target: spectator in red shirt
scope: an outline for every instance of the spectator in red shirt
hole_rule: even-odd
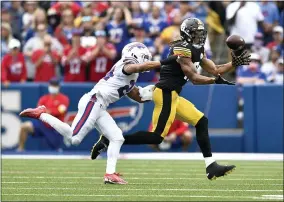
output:
[[[81,82],[86,81],[86,64],[85,57],[86,49],[81,46],[80,41],[80,36],[82,32],[82,31],[78,29],[74,29],[72,33],[73,37],[72,38],[72,45],[67,46],[64,51],[62,59],[61,58],[61,63],[63,67],[64,71],[64,81],[67,82]]]
[[[104,77],[107,72],[111,69],[113,64],[113,60],[116,56],[116,50],[114,46],[110,43],[107,42],[106,32],[102,30],[99,30],[95,32],[95,34],[97,38],[97,43],[96,43],[88,57],[90,62],[90,72],[89,81],[96,82],[97,82],[102,78]]]
[[[283,41],[283,27],[279,26],[277,26],[273,28],[273,41],[267,44],[267,48],[269,48],[271,50],[279,45],[281,45]]]
[[[188,124],[183,122],[179,120],[175,120],[172,124],[169,131],[167,135],[164,139],[162,143],[158,145],[150,145],[154,150],[158,151],[171,149],[176,149],[182,147],[183,152],[184,151],[188,151],[188,148],[190,144],[192,141],[192,134],[189,129],[188,126]],[[152,124],[150,124],[149,131],[152,131]]]
[[[32,134],[35,137],[44,137],[50,148],[56,150],[60,149],[60,147],[63,141],[63,136],[61,135],[48,125],[38,120],[34,119],[31,121],[27,121],[22,124],[20,130],[18,151],[20,152],[24,150],[28,134]],[[69,98],[65,95],[60,92],[60,87],[59,82],[56,78],[52,78],[48,87],[49,94],[45,95],[40,98],[38,102],[38,106],[44,105],[47,109],[49,114],[53,115],[60,120],[63,121],[68,109],[69,103]]]
[[[46,82],[50,80],[51,78],[55,76],[55,70],[58,63],[60,59],[60,57],[56,51],[51,50],[51,43],[52,43],[50,35],[46,35],[43,40],[44,44],[44,49],[40,49],[33,51],[31,59],[32,61],[35,66],[36,72],[34,81],[37,82]]]
[[[26,70],[24,57],[22,53],[20,51],[20,47],[21,45],[19,40],[15,39],[11,39],[8,45],[10,52],[3,57],[1,65],[2,65],[2,81],[3,81],[5,86],[6,86],[11,82],[25,82],[26,80]]]
[[[54,33],[54,35],[64,47],[71,43],[70,42],[72,38],[72,31],[74,27],[74,18],[73,13],[71,9],[65,9],[62,14],[61,17],[61,24],[58,26],[57,27]]]

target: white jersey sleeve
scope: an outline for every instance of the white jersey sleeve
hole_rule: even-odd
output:
[[[99,81],[89,93],[90,94],[92,94],[99,93],[101,97],[102,97],[106,107],[110,104],[115,102],[132,90],[138,78],[139,74],[140,73],[134,73],[129,75],[123,71],[123,69],[126,64],[123,59],[122,59],[118,61],[106,75],[106,76]],[[134,63],[134,61],[131,62]]]

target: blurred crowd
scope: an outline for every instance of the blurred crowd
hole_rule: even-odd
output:
[[[57,1],[1,1],[1,81],[6,87],[12,82],[46,82],[56,75],[65,82],[96,82],[103,77],[120,57],[122,49],[127,43],[135,41],[144,43],[152,53],[155,61],[167,57],[170,42],[179,38],[179,27],[183,19],[190,17],[197,17],[205,23],[208,31],[208,35],[205,46],[206,55],[218,64],[227,62],[230,58],[229,50],[225,46],[225,38],[231,34],[239,34],[245,39],[247,48],[252,51],[252,61],[250,65],[239,67],[236,73],[236,81],[241,84],[254,84],[270,82],[277,83],[283,83],[283,22],[284,17],[283,10],[284,5],[282,1],[274,2],[263,1],[257,2],[219,2],[191,2],[183,1],[177,2],[173,1],[163,2],[96,2],[74,1],[65,2]],[[157,81],[159,77],[159,71],[152,71],[141,75],[138,81],[145,82]]]

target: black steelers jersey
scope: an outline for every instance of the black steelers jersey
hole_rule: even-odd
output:
[[[161,67],[160,76],[160,81],[155,85],[159,88],[167,90],[176,90],[179,94],[182,88],[182,87],[188,80],[184,73],[183,72],[180,65],[176,60],[172,60],[172,61],[167,64],[168,65],[164,65]],[[190,57],[196,68],[200,68],[199,65],[200,62],[204,56],[204,47],[198,48],[196,48],[190,44],[184,41],[179,41],[174,44],[171,46],[169,56],[175,55],[185,57]]]

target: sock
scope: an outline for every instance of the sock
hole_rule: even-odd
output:
[[[198,122],[195,127],[196,127],[196,138],[199,146],[202,152],[204,157],[212,157],[211,147],[208,132],[208,120],[204,115]]]
[[[215,162],[215,158],[214,160],[213,157],[206,157],[204,158],[205,162],[206,168],[212,163]]]
[[[123,143],[123,141],[110,141],[107,152],[107,161],[106,172],[107,174],[111,174],[115,173],[117,160],[119,155],[120,149]]]
[[[163,136],[162,138],[159,134],[152,132],[144,131],[140,131],[133,134],[124,136],[125,142],[124,140],[124,144],[160,144],[163,140]]]
[[[51,115],[46,113],[42,113],[39,118],[42,121],[48,124],[52,127],[59,133],[63,136],[69,138],[73,137],[72,136],[72,131],[71,127],[67,124],[61,121],[55,117]]]

